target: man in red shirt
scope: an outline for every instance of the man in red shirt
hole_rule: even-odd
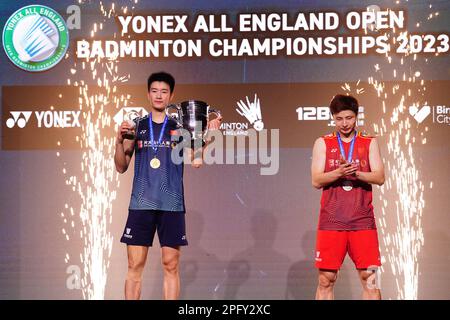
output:
[[[363,299],[381,299],[381,295],[378,285],[374,285],[377,274],[377,268],[381,265],[377,232],[372,203],[372,184],[382,185],[384,181],[384,167],[376,139],[357,131],[356,126],[358,110],[358,102],[353,96],[335,95],[330,104],[330,110],[336,125],[335,132],[317,139],[314,144],[311,170],[313,187],[323,189],[322,194],[316,246],[316,266],[319,271],[316,299],[334,299],[333,287],[337,279],[338,272],[347,253],[353,261],[358,272],[363,288]]]

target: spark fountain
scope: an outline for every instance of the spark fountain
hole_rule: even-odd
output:
[[[112,205],[116,197],[116,190],[119,186],[119,181],[113,160],[115,141],[115,134],[112,134],[111,127],[115,125],[111,118],[122,106],[128,104],[130,96],[118,95],[116,84],[128,81],[129,75],[120,75],[119,68],[119,61],[110,59],[98,59],[91,61],[76,62],[70,72],[72,77],[67,79],[67,85],[77,87],[79,92],[78,103],[83,115],[83,120],[81,126],[82,132],[81,136],[76,138],[82,150],[81,171],[79,175],[69,175],[66,168],[62,169],[68,186],[78,194],[81,200],[81,206],[78,210],[66,204],[61,216],[65,224],[70,225],[72,233],[80,237],[83,241],[83,247],[79,257],[82,266],[80,283],[80,287],[84,299],[104,299],[107,275],[113,243],[113,237],[109,229],[112,222]],[[114,2],[107,8],[100,2],[99,7],[103,22],[93,24],[90,34],[91,38],[95,37],[97,32],[101,31],[106,23],[113,21],[116,11]],[[80,70],[87,71],[96,85],[89,85],[82,79],[77,81],[73,79]],[[61,229],[67,241],[70,241],[69,231],[65,228]],[[70,254],[66,252],[65,259],[66,264],[77,262],[71,260]],[[128,10],[127,6],[119,9],[121,14],[126,14]],[[78,223],[74,222],[79,218],[81,226],[77,229]],[[57,146],[62,146],[60,141]],[[61,152],[57,152],[58,158]],[[84,1],[78,2],[83,5]]]
[[[421,73],[416,67],[418,56],[409,51],[402,56],[394,56],[388,53],[386,57],[389,70],[385,72],[379,64],[374,65],[374,74],[368,77],[368,83],[376,93],[378,99],[377,103],[383,114],[379,121],[373,124],[373,129],[385,146],[387,152],[383,158],[386,170],[386,182],[380,189],[381,216],[377,220],[384,247],[382,254],[382,261],[387,263],[382,268],[382,272],[386,272],[386,268],[390,268],[395,279],[398,299],[418,299],[419,279],[419,255],[424,243],[424,237],[422,225],[422,218],[425,205],[424,194],[425,188],[415,156],[415,151],[418,145],[424,145],[427,141],[425,135],[428,130],[427,126],[419,135],[412,125],[408,106],[427,105],[426,101],[420,101],[426,90],[425,81],[420,79]],[[364,93],[364,88],[357,88],[353,89],[346,82],[341,88],[347,91],[359,94]],[[394,30],[386,34],[391,40],[391,46],[395,46],[395,41],[402,34]],[[383,79],[392,71],[393,83],[389,83]],[[427,15],[427,21],[439,16],[438,11]],[[401,70],[410,69],[401,75],[400,80],[397,70],[400,66]],[[414,25],[419,28],[424,22],[418,22]],[[423,58],[427,63],[430,58]],[[432,189],[432,181],[428,186]],[[395,214],[395,219],[390,218]],[[428,7],[432,10],[432,4]],[[408,32],[402,32],[406,36]],[[395,2],[399,5],[400,1]]]

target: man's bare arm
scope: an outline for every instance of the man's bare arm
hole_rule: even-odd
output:
[[[342,159],[339,167],[333,171],[325,172],[326,152],[326,146],[323,138],[318,138],[315,142],[313,149],[312,161],[311,168],[312,184],[315,188],[319,189],[331,184],[340,178],[345,176],[354,174],[356,172],[357,166],[349,163]]]
[[[119,173],[123,173],[127,170],[133,154],[135,141],[134,140],[124,139],[122,137],[122,133],[126,132],[129,128],[129,124],[127,122],[123,122],[119,128],[118,133],[116,138],[115,149],[114,161],[115,163],[116,169]]]
[[[360,180],[365,182],[371,184],[383,185],[385,178],[384,169],[384,165],[382,161],[378,144],[376,139],[374,137],[370,143],[369,150],[369,162],[371,170],[370,172],[366,172],[356,171],[356,177]]]

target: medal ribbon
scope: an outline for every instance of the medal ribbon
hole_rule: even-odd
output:
[[[152,119],[152,113],[150,113],[149,118],[149,133],[152,149],[154,150],[155,156],[156,158],[157,149],[158,151],[158,146],[161,144],[162,140],[166,125],[168,121],[168,117],[166,116],[165,116],[162,128],[160,132],[157,144],[157,146],[154,145],[154,135]]]
[[[347,160],[348,163],[351,163],[352,159],[353,152],[354,148],[354,144],[356,139],[357,133],[357,131],[355,131],[355,134],[352,140],[350,145],[349,152]],[[344,149],[342,140],[338,131],[337,133],[337,138],[340,150],[341,155],[345,158],[346,158],[345,151]]]

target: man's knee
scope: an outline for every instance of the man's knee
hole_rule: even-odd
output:
[[[333,288],[334,285],[337,279],[337,272],[320,272],[319,275],[318,279],[319,283],[319,287],[326,289],[329,288]]]
[[[130,276],[131,274],[133,278],[136,278],[133,280],[140,280],[138,279],[142,274],[145,264],[145,260],[143,259],[137,259],[129,258],[128,261],[128,272]]]
[[[179,260],[178,255],[171,255],[169,256],[163,256],[162,260],[162,264],[165,272],[171,273],[175,273],[178,272],[178,268]]]

